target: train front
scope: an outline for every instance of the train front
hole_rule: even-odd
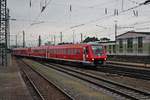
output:
[[[101,45],[91,45],[92,56],[90,57],[92,57],[91,60],[94,64],[94,65],[98,66],[96,65],[100,65],[104,64],[107,58],[106,52],[105,48]]]

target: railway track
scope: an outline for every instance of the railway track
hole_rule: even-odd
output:
[[[28,64],[22,60],[17,62],[22,65],[21,68],[21,70],[23,73],[27,78],[31,84],[38,95],[39,98],[37,99],[42,100],[74,100],[71,96],[62,89],[58,87],[55,83],[52,83],[52,82],[48,80],[48,78],[43,75],[39,72],[35,70]]]
[[[127,76],[139,79],[150,80],[150,71],[145,69],[144,71],[144,69],[140,69],[130,68],[124,66],[124,68],[122,65],[118,65],[108,64],[106,65],[101,67],[97,70],[109,73],[117,74],[125,76]]]
[[[109,80],[102,78],[99,77],[90,73],[89,73],[82,71],[81,71],[77,69],[66,67],[63,65],[54,64],[50,63],[51,64],[45,63],[40,63],[48,67],[52,68],[56,70],[67,74],[73,76],[77,78],[85,81],[92,84],[97,86],[101,88],[103,88],[111,92],[113,93],[111,94],[121,95],[119,96],[123,97],[127,99],[136,100],[146,100],[150,99],[150,93],[148,92],[143,91],[136,89],[132,87],[126,86],[122,84]]]

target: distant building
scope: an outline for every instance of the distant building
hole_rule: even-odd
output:
[[[131,31],[127,32],[123,34],[117,36],[117,51],[118,55],[132,55],[145,56],[149,55],[150,57],[150,32],[138,32]]]
[[[116,41],[100,42],[98,42],[105,46],[108,55],[123,55],[138,56],[150,56],[150,32],[138,32],[131,31],[127,32],[117,36]]]

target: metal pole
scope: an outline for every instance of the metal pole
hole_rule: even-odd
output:
[[[23,48],[25,48],[25,32],[23,30]]]
[[[54,34],[54,46],[56,42],[56,38]]]
[[[16,36],[16,48],[18,47],[18,43],[17,42],[18,42],[17,38],[17,34]]]
[[[115,19],[115,40],[116,42],[117,34],[117,29],[118,25],[117,27],[117,21]]]
[[[73,45],[75,41],[74,34],[74,29],[73,31]]]
[[[83,34],[81,32],[81,44],[83,40]]]
[[[124,0],[122,0],[122,12],[124,9]]]
[[[117,24],[117,20],[115,20],[115,43],[116,53],[116,55],[118,50],[117,45],[117,28],[118,28]]]
[[[62,43],[62,32],[60,32],[60,43]]]
[[[0,58],[1,62],[0,63],[4,66],[8,65],[7,64],[7,34],[8,26],[9,22],[8,24],[8,18],[7,18],[9,15],[9,11],[7,11],[7,0],[1,0],[0,3],[0,52],[1,60]]]
[[[41,46],[41,36],[39,34],[38,46]]]

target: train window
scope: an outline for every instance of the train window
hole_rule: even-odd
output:
[[[88,54],[88,51],[89,53],[87,46],[85,49],[86,54]]]
[[[52,49],[52,54],[54,54],[54,49]]]
[[[63,54],[65,54],[65,49],[63,49]]]
[[[61,49],[59,49],[59,54],[61,54]]]
[[[58,54],[58,49],[56,49],[56,54]]]
[[[53,54],[55,54],[55,49],[53,49]]]
[[[70,53],[72,56],[73,52],[73,49],[70,49]]]
[[[68,49],[68,55],[72,54],[71,53],[70,49]]]
[[[51,49],[50,48],[50,53],[53,54],[53,50]]]
[[[74,55],[76,55],[77,49],[74,49]]]
[[[62,49],[62,54],[64,54],[64,49]]]
[[[56,54],[58,54],[58,49],[56,49]]]
[[[60,54],[60,50],[59,48],[57,54]]]
[[[80,54],[80,49],[77,49],[76,54]]]
[[[103,47],[98,45],[94,45],[93,47],[92,45],[92,48],[94,55],[98,56],[102,55]]]
[[[59,49],[59,54],[61,54],[61,49]]]
[[[58,49],[58,54],[60,54],[60,49]]]
[[[59,54],[61,54],[61,49],[59,49]]]
[[[71,49],[71,53],[73,56],[74,52],[74,49]]]
[[[62,54],[64,54],[64,49],[62,49]]]
[[[75,49],[73,47],[72,52],[73,56],[75,53]]]
[[[63,49],[61,49],[61,54],[63,54]]]
[[[64,54],[67,55],[67,49],[65,47],[64,52]]]
[[[59,49],[57,49],[57,54],[59,54]]]
[[[51,50],[49,48],[48,53],[51,54]]]
[[[46,50],[49,51],[47,52],[51,54],[51,50],[50,49]]]
[[[66,54],[67,56],[69,51],[67,47],[66,52]]]

